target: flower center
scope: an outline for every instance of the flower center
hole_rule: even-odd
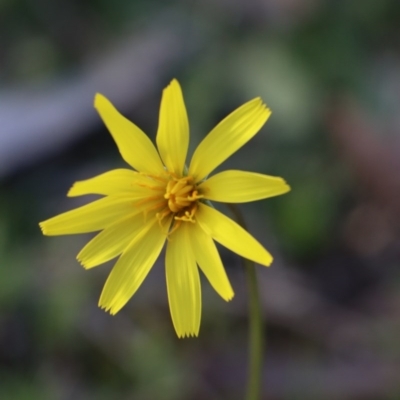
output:
[[[137,183],[139,185],[155,191],[155,195],[143,199],[140,203],[149,202],[156,202],[147,208],[146,213],[152,210],[160,210],[155,214],[162,228],[162,221],[167,217],[173,217],[173,223],[169,228],[169,235],[180,226],[182,222],[187,222],[196,223],[194,218],[198,207],[197,203],[203,196],[198,191],[194,179],[190,176],[179,178],[175,175],[167,172],[166,175],[158,176],[147,174],[143,174],[144,179]]]
[[[182,222],[188,222],[195,223],[195,216],[198,206],[198,200],[204,197],[198,191],[193,177],[187,176],[179,178],[174,174],[168,173],[164,175],[158,176],[147,174],[142,175],[144,179],[137,182],[138,185],[145,187],[154,191],[154,196],[144,198],[140,203],[151,202],[156,202],[148,207],[146,211],[155,210],[159,210],[156,214],[157,219],[162,227],[162,221],[167,217],[173,217],[173,223],[169,230],[169,235],[178,228]]]
[[[166,186],[164,197],[167,201],[167,206],[162,212],[157,214],[157,218],[160,220],[173,212],[175,221],[195,222],[194,218],[197,208],[197,201],[204,196],[199,194],[195,184],[193,178],[189,176],[181,178],[178,178],[171,176]]]
[[[168,200],[168,206],[172,213],[176,213],[189,206],[190,206],[195,199],[193,197],[194,186],[190,178],[183,178],[179,179],[174,179],[169,181],[166,188],[166,192],[164,198]]]

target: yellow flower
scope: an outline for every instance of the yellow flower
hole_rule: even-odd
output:
[[[120,256],[106,281],[98,305],[114,315],[128,302],[152,268],[166,242],[166,279],[170,309],[173,323],[179,337],[198,336],[201,314],[201,292],[198,265],[216,292],[228,302],[234,294],[220,258],[214,240],[241,256],[266,266],[270,265],[272,258],[262,245],[236,223],[212,207],[210,201],[233,203],[248,202],[282,194],[291,190],[283,179],[256,173],[231,170],[218,173],[208,178],[209,174],[257,133],[270,116],[270,111],[258,97],[246,103],[229,115],[212,130],[199,145],[194,153],[188,168],[185,165],[189,140],[189,124],[180,84],[174,79],[163,92],[156,140],[158,151],[147,136],[135,125],[119,113],[104,96],[96,93],[94,105],[113,137],[123,158],[133,169],[115,169],[87,180],[76,182],[67,194],[72,197],[89,194],[104,195],[101,199],[39,223],[44,235],[59,235],[101,231],[80,251],[77,258],[85,268],[92,268]]]

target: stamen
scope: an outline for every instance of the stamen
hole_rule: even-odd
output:
[[[155,215],[159,225],[164,231],[166,218],[172,218],[173,224],[166,229],[170,229],[166,236],[169,236],[178,229],[183,222],[196,223],[195,215],[198,208],[197,203],[203,196],[197,190],[194,180],[191,176],[179,177],[173,173],[167,173],[165,175],[157,176],[143,173],[141,174],[145,179],[138,179],[137,185],[147,188],[155,192],[153,196],[146,197],[135,204],[143,207],[145,219],[149,211],[156,211]]]
[[[204,197],[204,195],[199,195],[197,190],[195,190],[194,192],[193,190],[192,196],[188,196],[188,200],[193,201],[195,201]]]
[[[190,210],[191,211],[186,210],[182,216],[175,216],[174,219],[180,221],[195,223],[196,222],[194,218],[194,216],[197,210],[197,204],[194,204]]]
[[[194,187],[193,185],[188,185],[182,188],[174,194],[176,194],[176,196],[183,196],[187,193],[191,191]]]
[[[159,225],[162,231],[163,229],[164,231],[164,227],[162,222],[164,219],[166,217],[171,213],[169,209],[167,208],[166,207],[163,211],[156,214],[156,219],[157,217]],[[169,233],[166,230],[166,233],[167,237]]]
[[[180,206],[182,207],[180,208],[188,206],[191,204],[191,201],[184,197],[177,197],[176,199],[175,197],[175,202]]]
[[[174,185],[171,191],[171,194],[175,194],[182,189],[187,185],[187,181],[185,180],[180,180]]]
[[[175,203],[173,199],[169,199],[168,204],[168,206],[172,212],[176,213],[176,212],[180,211],[181,208]]]
[[[168,209],[170,208],[166,208],[160,212],[159,211],[156,215],[156,217],[159,221],[160,222],[167,216],[172,212]]]

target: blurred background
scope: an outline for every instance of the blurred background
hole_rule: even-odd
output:
[[[400,398],[400,3],[396,0],[169,0],[0,0],[0,398],[16,400],[119,399],[196,400],[243,399],[246,380],[247,357],[247,327],[246,288],[241,262],[234,254],[220,248],[236,296],[227,304],[203,281],[203,314],[200,335],[198,339],[177,339],[170,320],[162,259],[157,263],[139,291],[117,316],[112,317],[96,307],[101,290],[114,261],[86,272],[74,258],[92,235],[42,237],[38,222],[87,202],[92,198],[65,198],[72,183],[124,165],[113,141],[92,106],[94,94],[100,91],[154,140],[161,92],[174,76],[182,85],[191,126],[191,151],[217,122],[244,102],[260,95],[274,113],[260,133],[220,168],[245,169],[284,177],[293,189],[288,195],[241,206],[250,230],[276,257],[271,269],[257,268],[265,316],[267,348],[263,379],[265,399],[276,400],[395,400]]]

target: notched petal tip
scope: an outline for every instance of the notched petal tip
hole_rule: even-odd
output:
[[[269,118],[272,113],[271,109],[265,104],[261,98],[257,98],[260,100],[259,105],[259,111],[262,115],[263,113],[265,118],[266,118],[264,124]]]
[[[281,185],[280,190],[278,195],[282,195],[287,193],[291,191],[292,189],[290,185],[286,182],[286,180],[280,177],[278,179],[282,180],[281,181]]]
[[[79,195],[77,192],[77,183],[79,182],[75,182],[70,188],[67,193],[67,197],[75,197]]]
[[[232,301],[235,295],[233,291],[231,291],[233,292],[224,298],[223,299],[227,302],[228,302]]]
[[[197,338],[199,334],[199,331],[195,332],[186,332],[180,333],[182,332],[176,332],[179,339]]]
[[[101,300],[101,298],[98,304],[98,307],[107,313],[108,313],[112,316],[113,316],[120,310],[113,310],[113,307],[109,305],[105,305],[100,302]]]
[[[253,104],[257,107],[258,105],[262,110],[267,112],[268,116],[273,113],[272,112],[271,110],[266,103],[265,104],[263,100],[261,97],[257,97],[251,100],[246,104],[248,104],[255,103]]]
[[[93,101],[94,108],[98,109],[99,103],[105,101],[109,102],[108,101],[106,97],[100,93],[96,93],[94,97],[94,103]]]
[[[270,254],[267,261],[266,259],[265,262],[266,263],[262,263],[258,262],[259,264],[264,266],[266,267],[270,267],[273,262],[274,259],[273,258]]]
[[[51,227],[49,230],[48,222],[52,219],[44,221],[43,221],[39,223],[39,226],[41,230],[43,235],[48,236],[55,236],[58,234],[53,232],[52,233]]]
[[[163,90],[163,96],[165,96],[168,91],[172,89],[177,89],[181,91],[182,92],[181,86],[176,78],[173,78],[169,83]]]
[[[79,253],[78,256],[77,255],[76,259],[81,266],[86,270],[87,270],[93,267],[94,266],[89,264],[91,263],[89,263],[83,258],[79,257]]]
[[[175,78],[173,78],[170,82],[169,86],[170,85],[175,85],[179,86],[180,89],[180,85],[177,79]]]
[[[261,103],[261,109],[262,111],[265,115],[266,120],[270,119],[269,118],[272,113],[271,109],[264,103]],[[265,120],[264,124],[266,122]]]

